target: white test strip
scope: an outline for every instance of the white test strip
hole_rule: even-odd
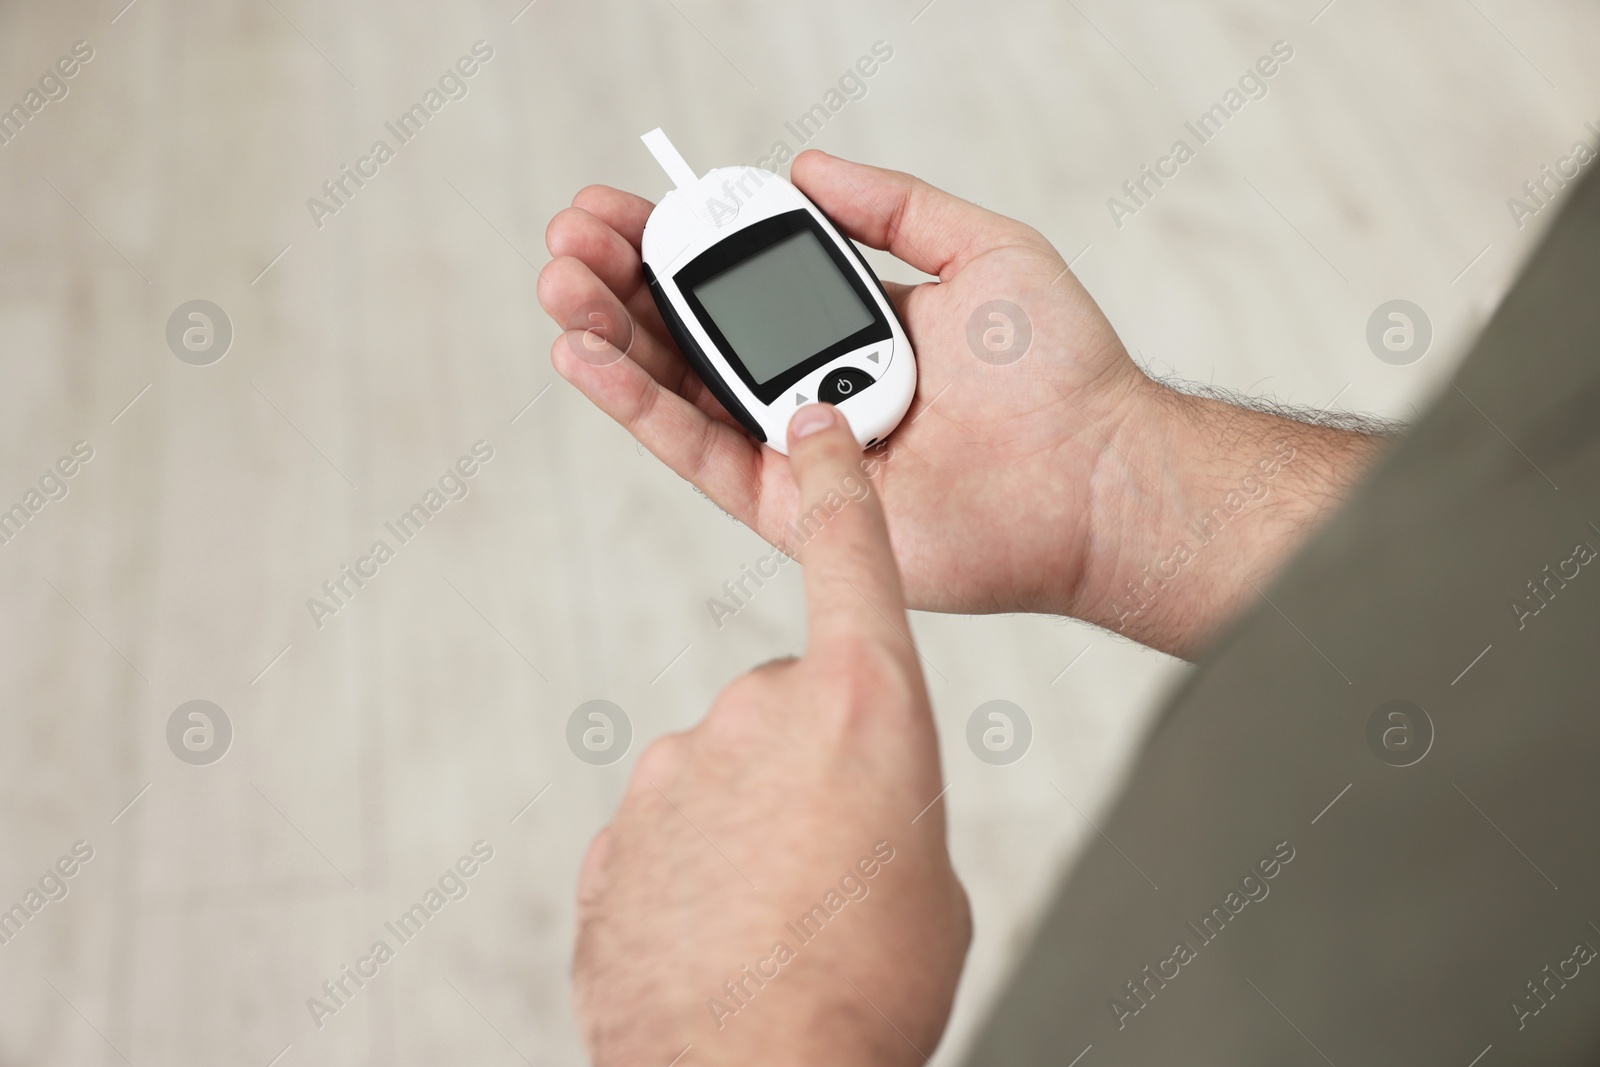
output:
[[[698,181],[698,177],[660,127],[641,135],[641,139],[659,164],[676,186],[681,189],[691,185]]]

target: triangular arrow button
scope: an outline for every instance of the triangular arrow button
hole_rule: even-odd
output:
[[[812,401],[802,393],[797,392],[795,399],[797,404],[806,404]]]
[[[867,354],[867,359],[875,363],[879,362],[880,357],[878,352],[874,351]]]

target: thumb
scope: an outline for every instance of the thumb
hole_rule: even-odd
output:
[[[1042,235],[1028,225],[970,203],[908,174],[847,161],[814,149],[798,155],[791,169],[791,180],[852,238],[893,255],[921,271],[947,280],[978,254],[1008,245],[1035,243],[1050,248]]]
[[[909,643],[904,597],[879,498],[864,472],[862,453],[846,420],[831,404],[811,404],[801,407],[789,423],[789,459],[799,489],[800,511],[787,532],[803,565],[808,609],[808,650],[841,642],[877,641],[890,648],[904,649]]]

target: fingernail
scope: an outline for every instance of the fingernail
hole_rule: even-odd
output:
[[[797,440],[829,428],[835,424],[836,410],[831,404],[813,403],[801,407],[791,420],[789,427],[789,435],[792,440]]]

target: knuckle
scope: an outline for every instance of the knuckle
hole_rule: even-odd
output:
[[[765,684],[763,679],[764,667],[759,667],[730,681],[713,701],[707,722],[741,714],[749,707],[756,703],[761,689]]]
[[[851,734],[904,721],[917,706],[917,688],[899,656],[873,642],[852,641],[829,650],[820,658],[821,676],[815,685],[819,718],[836,733]]]
[[[739,732],[760,717],[760,711],[770,703],[774,685],[798,662],[792,657],[782,657],[765,663],[732,680],[715,699],[705,721],[705,726],[721,738],[732,732]]]
[[[792,656],[782,656],[764,662],[731,681],[717,697],[716,706],[736,709],[764,703],[774,683],[792,669],[797,660]]]
[[[687,757],[687,734],[665,734],[649,743],[640,754],[634,766],[629,792],[637,797],[656,798],[656,788],[677,779]]]
[[[646,424],[651,420],[662,398],[662,392],[647,375],[640,374],[632,376],[632,385],[626,411],[621,420],[626,427],[632,428]]]
[[[687,463],[690,480],[697,482],[703,479],[716,468],[717,453],[720,436],[717,431],[718,423],[706,419],[696,430],[697,435]]]

